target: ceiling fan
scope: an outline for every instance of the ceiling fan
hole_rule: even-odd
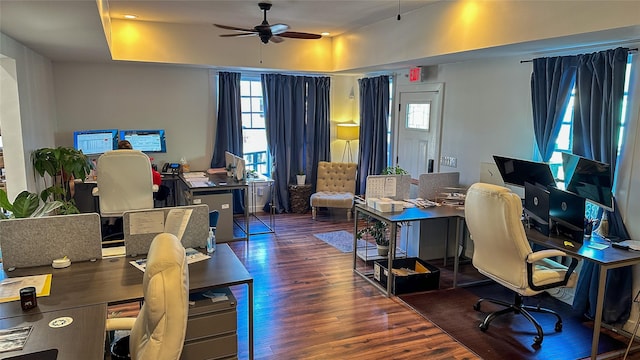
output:
[[[267,11],[271,9],[272,4],[267,2],[260,2],[258,5],[264,13],[264,18],[262,23],[250,29],[224,25],[214,24],[217,27],[228,30],[236,31],[239,33],[231,34],[222,34],[221,37],[234,37],[259,36],[262,42],[266,44],[270,41],[274,43],[279,43],[285,40],[282,38],[311,39],[318,39],[322,37],[321,35],[309,33],[288,31],[289,25],[281,23],[270,25],[267,20]]]

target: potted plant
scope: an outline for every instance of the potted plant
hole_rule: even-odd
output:
[[[297,180],[297,185],[304,185],[306,182],[306,175],[304,169],[302,170],[300,170],[296,176]]]
[[[41,206],[38,194],[25,191],[22,192],[17,196],[12,204],[8,199],[7,193],[2,189],[0,189],[0,207],[11,214],[7,215],[4,211],[0,211],[0,219],[16,218],[39,217],[45,215],[63,205],[60,201],[46,202]]]
[[[409,174],[408,171],[407,171],[398,165],[394,166],[390,166],[384,169],[381,173],[381,175],[405,175]]]
[[[362,239],[363,235],[368,235],[372,237],[375,241],[377,247],[378,255],[383,256],[388,256],[389,244],[388,224],[384,222],[380,221],[376,219],[369,219],[368,222],[368,226],[358,231],[356,235],[357,239]]]
[[[36,173],[43,178],[45,189],[41,191],[40,198],[46,202],[60,201],[62,204],[58,210],[60,214],[74,214],[79,212],[72,197],[72,185],[76,178],[83,181],[89,173],[92,167],[91,163],[81,150],[77,150],[69,147],[58,147],[56,148],[43,148],[35,150],[31,155],[32,164]]]

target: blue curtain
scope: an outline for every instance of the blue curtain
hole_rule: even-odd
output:
[[[567,56],[565,57],[557,57],[539,58],[533,60],[533,71],[531,77],[531,86],[533,117],[534,132],[539,151],[544,162],[549,161],[553,153],[556,141],[562,122],[562,117],[570,99],[570,93],[575,81],[577,56]]]
[[[307,89],[308,93],[307,100],[307,120],[306,143],[306,159],[303,168],[308,179],[316,179],[318,166],[319,161],[330,161],[331,157],[330,150],[330,77],[306,77]],[[315,192],[315,181],[311,181],[313,192]]]
[[[615,173],[624,88],[624,80],[628,53],[628,49],[620,48],[617,49],[582,55],[579,58],[577,71],[573,126],[573,153],[598,161],[610,164],[612,180]],[[629,266],[608,271],[606,283],[603,316],[602,321],[612,324],[623,323],[629,318],[632,301],[632,270]],[[585,262],[579,277],[573,307],[591,318],[595,317],[595,308],[600,267],[590,262]],[[614,199],[613,210],[607,214],[610,224],[609,234],[618,237],[621,241],[630,238],[622,220]]]
[[[242,127],[240,85],[241,73],[221,72],[218,75],[218,104],[217,127],[213,156],[211,162],[211,167],[216,168],[225,167],[225,151],[231,152],[239,156],[243,155]]]
[[[303,169],[310,178],[317,170],[317,160],[329,160],[329,78],[316,78],[276,74],[262,74],[262,81],[267,139],[269,150],[273,163],[272,176],[274,180],[275,192],[275,198],[272,202],[276,212],[290,212],[288,184],[294,182],[296,174]]]
[[[240,80],[241,78],[241,73],[221,72],[218,75],[218,111],[216,136],[213,155],[211,162],[211,168],[218,168],[225,167],[225,150],[240,156],[243,155],[242,123],[241,112]],[[244,200],[242,190],[233,190],[233,212],[237,214],[244,213]]]
[[[389,76],[384,75],[379,77],[365,78],[359,80],[360,98],[359,102],[360,114],[359,155],[356,189],[356,194],[364,194],[366,190],[366,179],[368,175],[376,175],[381,173],[387,166],[387,138],[390,95],[389,91]]]

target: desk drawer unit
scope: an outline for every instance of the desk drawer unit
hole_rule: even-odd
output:
[[[228,288],[212,289],[207,292],[190,295],[189,315],[184,346],[181,359],[186,360],[208,360],[237,359],[237,322],[236,299]],[[226,294],[228,299],[214,302],[203,294],[213,294]]]

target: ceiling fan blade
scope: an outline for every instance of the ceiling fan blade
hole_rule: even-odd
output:
[[[257,31],[253,29],[238,28],[240,27],[222,25],[218,24],[213,24],[214,26],[227,30],[238,31],[247,32],[251,32],[253,33]]]
[[[284,41],[284,39],[282,37],[275,35],[271,37],[270,38],[269,40],[274,43],[280,43]]]
[[[235,34],[224,34],[218,35],[221,37],[242,37],[255,36],[259,35],[256,33],[239,33]]]
[[[286,24],[279,23],[277,24],[270,25],[271,34],[276,35],[286,32],[289,28],[290,27]]]
[[[282,33],[278,34],[278,36],[290,38],[305,39],[320,39],[322,36],[318,34],[313,34],[309,33],[297,32],[287,31]]]

